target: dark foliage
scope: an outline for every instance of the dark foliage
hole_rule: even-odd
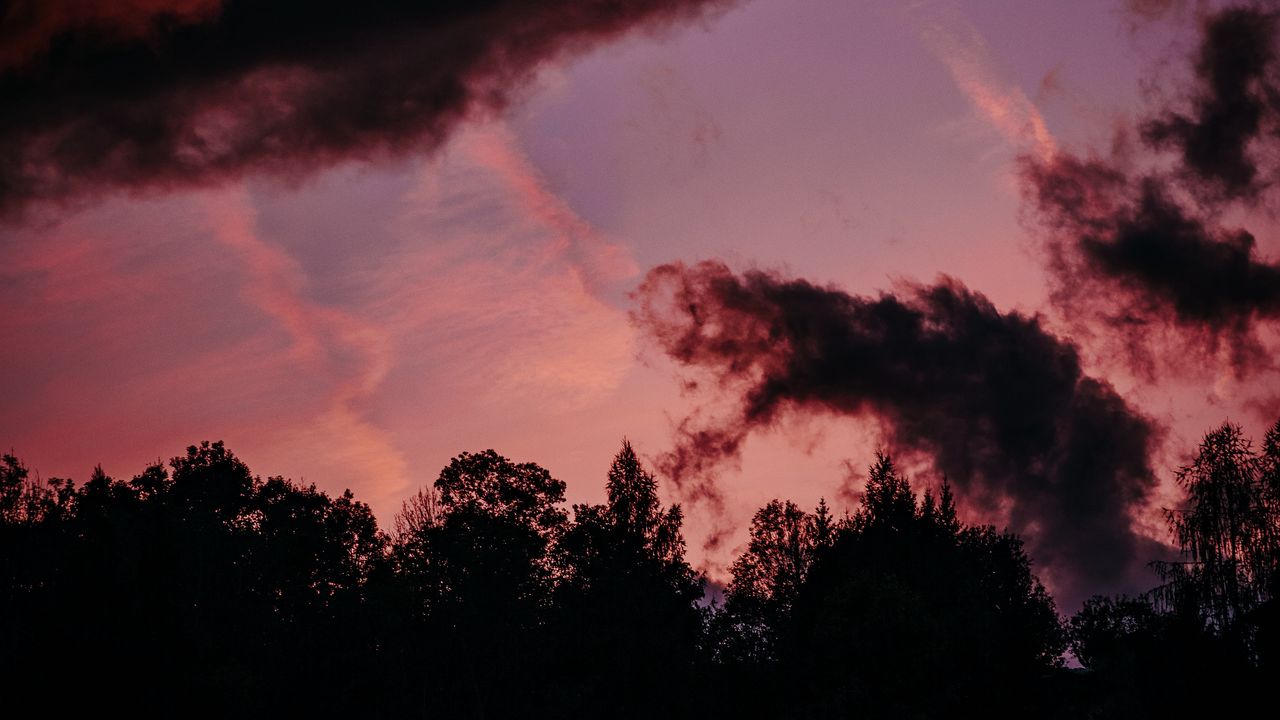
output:
[[[861,509],[838,527],[829,545],[815,545],[814,561],[794,590],[785,582],[774,587],[791,596],[775,621],[777,668],[793,695],[777,711],[790,717],[940,717],[957,708],[981,708],[985,717],[1024,717],[1033,714],[1046,691],[1045,680],[1059,667],[1063,643],[1053,602],[1033,575],[1019,539],[990,527],[966,526],[959,522],[946,485],[939,504],[930,493],[919,499],[888,457],[880,457],[871,469]],[[725,608],[732,613],[732,594]]]
[[[1276,579],[1280,564],[1280,507],[1276,502],[1279,423],[1268,432],[1261,453],[1255,452],[1237,425],[1226,424],[1206,435],[1193,462],[1177,474],[1186,498],[1182,507],[1169,512],[1170,528],[1183,553],[1182,562],[1155,564],[1165,583],[1140,597],[1093,597],[1068,623],[1072,651],[1081,664],[1094,673],[1093,699],[1100,717],[1142,717],[1243,716],[1265,697],[1279,667],[1275,642],[1280,625],[1277,615]]]
[[[55,481],[47,491],[29,483],[19,502],[11,504],[11,478],[24,472],[11,458],[6,473],[4,540],[0,545],[4,579],[3,672],[6,684],[57,699],[58,707],[68,710],[107,706],[156,712],[198,704],[201,714],[232,714],[250,702],[265,712],[342,706],[361,674],[363,586],[385,546],[369,508],[348,494],[335,498],[280,478],[258,479],[220,443],[205,443],[172,460],[168,470],[157,464],[130,481],[113,480],[98,469],[82,488]]]
[[[599,714],[602,707],[613,717],[682,716],[694,691],[694,675],[701,645],[702,615],[697,605],[703,594],[702,580],[685,561],[680,507],[661,508],[655,478],[642,467],[630,444],[625,440],[608,473],[606,505],[575,505],[575,522],[560,545],[562,578],[548,627],[552,650],[547,658],[557,677],[556,706],[570,716],[585,717]]]
[[[1280,465],[1280,425],[1256,454],[1230,425],[1209,436],[1198,460],[1181,474],[1189,498],[1172,523],[1179,539],[1197,548],[1189,563],[1224,565],[1232,556],[1208,549],[1206,537],[1247,537],[1249,568],[1226,595],[1209,571],[1191,572],[1170,603],[1149,596],[1092,599],[1063,627],[1017,536],[959,520],[949,484],[919,496],[886,455],[872,464],[861,507],[837,521],[822,501],[812,513],[778,499],[755,513],[747,547],[733,566],[723,605],[703,602],[704,579],[685,562],[680,506],[662,506],[656,480],[625,441],[607,474],[607,502],[563,509],[565,485],[536,464],[513,462],[491,450],[459,455],[404,506],[389,535],[379,531],[367,506],[277,477],[260,479],[220,443],[204,443],[125,482],[96,470],[82,487],[65,480],[38,481],[13,455],[0,458],[0,691],[60,715],[121,710],[132,715],[418,717],[704,717],[710,713],[757,717],[933,718],[964,710],[990,717],[1163,717],[1236,710],[1260,694],[1260,681],[1275,668],[1276,467]],[[1226,483],[1250,488],[1238,535],[1202,534]],[[1067,643],[1084,670],[1066,669],[1062,656]]]

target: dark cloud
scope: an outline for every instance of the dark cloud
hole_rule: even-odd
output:
[[[1076,347],[1048,333],[1035,317],[998,312],[987,299],[950,279],[875,297],[859,296],[762,271],[735,274],[721,263],[706,262],[693,266],[666,264],[650,271],[637,293],[636,322],[676,361],[711,374],[718,392],[738,403],[728,419],[682,424],[677,445],[663,468],[678,484],[699,479],[725,460],[736,460],[746,436],[793,413],[830,413],[879,419],[893,448],[927,454],[975,507],[1007,513],[1013,528],[1028,535],[1034,557],[1049,568],[1056,590],[1070,601],[1097,590],[1141,587],[1143,564],[1155,556],[1152,544],[1132,530],[1131,513],[1143,506],[1156,482],[1148,460],[1159,433],[1153,422],[1132,408],[1106,383],[1083,374]]]
[[[1188,175],[1209,190],[1227,197],[1253,197],[1270,180],[1260,177],[1258,160],[1249,146],[1262,135],[1274,133],[1276,110],[1280,95],[1274,83],[1275,63],[1275,15],[1253,8],[1230,8],[1205,18],[1195,71],[1197,83],[1187,111],[1168,110],[1143,124],[1142,135],[1155,148],[1176,148]]]
[[[0,45],[0,72],[27,64],[50,51],[52,43],[76,37],[98,43],[119,42],[153,37],[176,25],[209,21],[216,17],[222,5],[222,0],[6,0],[0,7],[0,36],[5,40]]]
[[[1107,350],[1128,356],[1132,367],[1153,375],[1159,367],[1177,367],[1182,357],[1195,366],[1226,348],[1238,377],[1275,365],[1258,340],[1257,323],[1280,316],[1280,266],[1260,254],[1254,234],[1221,221],[1232,207],[1254,205],[1273,182],[1280,98],[1276,84],[1275,15],[1257,8],[1231,8],[1204,16],[1194,84],[1176,108],[1159,109],[1137,127],[1140,143],[1119,142],[1109,155],[1084,158],[1064,153],[1052,158],[1024,158],[1022,177],[1031,208],[1050,231],[1047,245],[1054,282],[1053,301],[1081,335],[1101,332],[1114,341]],[[1118,137],[1125,138],[1132,129],[1122,127]]]
[[[347,159],[370,159],[433,148],[443,141],[460,120],[474,113],[500,109],[543,61],[587,49],[637,27],[652,28],[698,16],[726,0],[463,0],[428,2],[404,0],[172,0],[64,0],[20,1],[0,8],[0,215],[12,217],[36,201],[68,201],[119,188],[132,190],[213,183],[252,170],[293,177]]]
[[[1269,362],[1259,355],[1252,333],[1256,320],[1280,317],[1280,266],[1259,257],[1255,239],[1247,230],[1220,227],[1194,204],[1179,201],[1175,188],[1158,176],[1132,177],[1104,160],[1085,161],[1065,154],[1050,161],[1025,160],[1024,175],[1032,200],[1043,221],[1052,228],[1049,245],[1056,282],[1054,300],[1061,307],[1075,313],[1101,316],[1106,322],[1138,342],[1151,324],[1172,324],[1180,329],[1183,339],[1198,338],[1215,352],[1223,342],[1230,343],[1236,372],[1242,376],[1255,366]]]

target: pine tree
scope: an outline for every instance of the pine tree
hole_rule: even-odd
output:
[[[854,521],[861,529],[873,524],[894,528],[902,528],[910,525],[917,511],[914,495],[906,478],[899,474],[891,458],[883,452],[877,452],[876,461],[870,468],[862,506],[855,515]]]
[[[835,523],[824,497],[819,502],[812,517],[813,535],[813,542],[816,547],[827,547],[834,541],[835,529]]]
[[[645,544],[653,543],[662,524],[660,504],[657,494],[657,485],[655,477],[643,468],[630,442],[624,438],[621,449],[614,459],[607,476],[608,511],[615,525],[626,536],[641,540]]]

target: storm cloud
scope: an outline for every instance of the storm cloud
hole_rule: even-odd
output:
[[[1068,153],[1022,159],[1025,194],[1038,220],[1048,231],[1047,251],[1054,280],[1053,301],[1079,332],[1110,331],[1137,368],[1153,371],[1159,344],[1171,331],[1180,348],[1178,355],[1226,352],[1238,377],[1273,366],[1257,337],[1258,324],[1280,316],[1280,265],[1264,256],[1253,233],[1224,221],[1230,210],[1254,206],[1274,183],[1280,96],[1276,86],[1275,15],[1257,8],[1229,8],[1203,17],[1193,85],[1167,107],[1158,109],[1135,127],[1121,127],[1120,138],[1136,133],[1140,143],[1119,142],[1113,152],[1085,157]]]
[[[720,463],[737,458],[747,437],[794,414],[835,414],[879,419],[893,449],[927,454],[972,506],[988,515],[1004,513],[1013,529],[1027,536],[1033,556],[1046,568],[1057,593],[1071,601],[1098,589],[1135,589],[1143,583],[1141,567],[1159,552],[1155,544],[1133,530],[1132,515],[1144,506],[1156,482],[1149,459],[1160,433],[1158,426],[1124,401],[1108,383],[1085,375],[1075,346],[1046,332],[1037,318],[997,311],[985,297],[948,278],[869,298],[756,269],[738,275],[716,261],[689,266],[677,263],[653,268],[637,291],[636,322],[674,361],[711,376],[713,391],[735,404],[731,415],[713,421],[689,420],[680,426],[676,448],[665,458],[664,469],[676,482],[700,484]]]
[[[383,158],[436,148],[463,118],[503,108],[543,62],[586,50],[637,28],[656,29],[677,21],[694,19],[727,3],[722,0],[511,0],[415,2],[407,0],[128,0],[57,0],[7,3],[0,13],[0,217],[14,218],[35,202],[84,200],[102,192],[212,184],[253,170],[293,179],[343,160]]]

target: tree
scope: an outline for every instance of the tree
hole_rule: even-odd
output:
[[[653,475],[643,468],[630,442],[624,439],[620,450],[613,460],[607,475],[606,487],[610,520],[624,536],[636,538],[644,542],[651,542],[659,531],[661,512],[657,491],[657,482]]]
[[[776,646],[789,683],[802,690],[800,716],[937,717],[956,707],[980,707],[986,715],[1007,716],[1036,714],[1034,698],[1041,677],[1060,665],[1063,640],[1053,601],[1033,574],[1019,538],[987,526],[965,526],[957,520],[949,488],[944,484],[939,503],[930,492],[921,502],[887,455],[879,454],[871,467],[861,507],[837,533],[831,546],[819,553],[795,593],[789,620],[781,625]]]
[[[51,589],[64,562],[58,525],[76,502],[73,483],[58,480],[42,483],[32,478],[29,469],[15,456],[7,453],[0,457],[0,693],[12,682],[15,689],[22,687],[31,676],[31,648],[42,648],[36,658],[44,658],[56,654],[56,650],[42,645],[51,639],[44,636],[43,619],[56,617],[49,609]]]
[[[417,491],[402,503],[401,511],[393,518],[392,537],[395,542],[411,542],[413,538],[422,536],[441,522],[441,510],[438,495],[433,487],[424,487]]]
[[[1180,507],[1167,513],[1170,531],[1182,554],[1182,561],[1152,563],[1164,583],[1143,597],[1092,597],[1068,624],[1074,656],[1092,672],[1091,685],[1095,698],[1091,711],[1104,717],[1233,716],[1245,714],[1267,680],[1268,663],[1275,661],[1277,536],[1280,532],[1280,518],[1275,501],[1276,473],[1280,458],[1280,423],[1270,429],[1259,454],[1238,425],[1227,423],[1206,434],[1193,460],[1175,475],[1186,496]]]
[[[1276,504],[1277,468],[1280,457],[1280,422],[1267,435],[1262,455],[1257,454],[1239,426],[1228,422],[1205,436],[1192,463],[1178,470],[1177,481],[1187,497],[1182,508],[1167,512],[1170,529],[1185,561],[1155,564],[1165,584],[1157,593],[1166,608],[1199,615],[1213,631],[1226,636],[1234,636],[1247,647],[1253,643],[1250,615],[1271,598],[1280,552],[1280,504]]]
[[[173,458],[170,463],[172,470],[172,483],[167,488],[170,499],[188,520],[216,522],[231,527],[244,520],[256,489],[254,479],[248,467],[219,441],[212,443],[206,441],[197,446],[188,446],[186,455]]]
[[[1087,670],[1087,705],[1073,714],[1108,718],[1153,717],[1244,717],[1259,695],[1258,677],[1238,648],[1209,629],[1200,617],[1183,613],[1165,612],[1149,595],[1090,598],[1068,623],[1072,652]]]
[[[476,453],[461,453],[442,469],[431,490],[408,503],[395,524],[398,530],[391,552],[391,572],[381,601],[406,623],[381,627],[381,642],[399,662],[385,682],[414,700],[408,706],[419,711],[429,703],[434,712],[454,716],[512,714],[545,693],[539,648],[545,646],[545,626],[551,610],[557,570],[556,550],[566,530],[567,515],[561,506],[566,485],[535,463],[516,463],[490,449]]]
[[[37,516],[25,511],[22,578],[5,586],[15,594],[4,601],[21,618],[17,628],[0,627],[5,646],[0,654],[0,676],[48,695],[66,692],[64,675],[50,671],[72,659],[87,671],[78,676],[73,699],[94,706],[127,705],[151,714],[198,697],[201,712],[216,715],[251,706],[258,711],[339,712],[370,659],[363,599],[371,570],[383,555],[384,540],[368,507],[347,492],[337,498],[279,477],[260,480],[224,444],[204,442],[170,461],[171,473],[159,462],[127,482],[116,480],[97,467],[82,488],[62,480],[40,487],[43,509]],[[0,541],[0,555],[10,546]]]
[[[574,520],[560,543],[561,582],[557,590],[555,619],[550,634],[560,686],[555,714],[569,716],[643,717],[676,713],[686,701],[701,639],[702,619],[696,604],[702,595],[702,578],[685,562],[681,511],[677,504],[664,509],[657,494],[657,479],[642,466],[630,443],[624,440],[606,475],[606,505],[575,505]]]
[[[819,547],[824,547],[830,545],[837,529],[837,525],[824,498],[820,498],[819,503],[813,515],[813,534],[815,544]]]
[[[1093,670],[1104,671],[1131,666],[1148,660],[1166,621],[1146,597],[1133,598],[1121,595],[1116,597],[1096,596],[1089,598],[1068,623],[1068,634],[1073,655],[1085,667]]]
[[[435,483],[443,518],[466,516],[484,517],[529,528],[549,538],[561,529],[567,518],[566,513],[559,505],[564,499],[565,483],[550,476],[548,471],[533,463],[514,463],[490,449],[479,453],[461,453],[443,469]]]
[[[813,563],[818,550],[833,539],[833,526],[824,500],[815,515],[809,515],[792,502],[774,499],[756,512],[752,519],[748,548],[731,566],[732,579],[726,589],[724,610],[716,621],[722,625],[720,653],[728,659],[758,663],[777,661],[777,636],[789,616],[793,602]]]
[[[876,452],[876,460],[870,468],[861,507],[853,518],[854,528],[864,531],[872,529],[906,530],[918,520],[916,499],[906,478],[898,473],[892,459],[884,452]],[[932,511],[931,501],[928,509]]]
[[[72,497],[72,487],[68,482],[55,479],[45,484],[31,478],[29,469],[16,457],[7,453],[0,457],[0,526],[32,525],[38,523],[48,515],[59,510],[65,510]]]

